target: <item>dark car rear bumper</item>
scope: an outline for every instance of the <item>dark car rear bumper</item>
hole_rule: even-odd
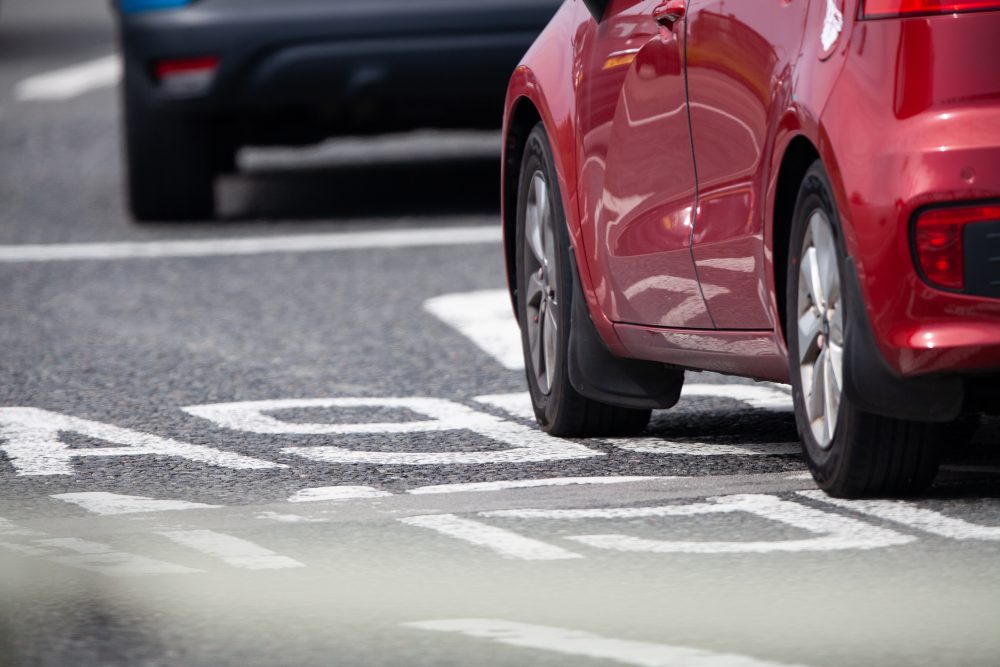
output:
[[[239,4],[229,0],[205,0],[184,9],[133,14],[122,16],[122,48],[126,61],[127,84],[157,111],[212,116],[272,116],[276,114],[303,114],[323,125],[325,134],[391,130],[422,126],[455,127],[500,127],[505,86],[512,71],[558,3],[542,1],[515,3],[516,7],[503,12],[503,3],[485,1],[481,7],[470,8],[469,2],[419,2],[319,3],[310,1]],[[176,92],[161,87],[154,77],[155,64],[170,58],[217,56],[220,64],[210,84],[198,91]]]

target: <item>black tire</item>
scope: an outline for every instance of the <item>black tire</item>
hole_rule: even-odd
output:
[[[641,432],[648,423],[652,411],[626,408],[606,404],[586,398],[576,391],[569,380],[566,356],[571,335],[572,271],[570,259],[571,249],[551,149],[543,126],[540,122],[529,135],[524,153],[519,178],[516,237],[516,298],[528,384],[537,421],[543,430],[552,435],[562,437],[626,436]],[[531,250],[526,244],[526,225],[529,191],[536,174],[544,178],[550,194],[547,199],[554,243],[552,254],[559,280],[552,289],[554,303],[558,304],[554,317],[558,325],[550,383],[544,389],[533,365],[528,320],[531,315],[527,298],[529,273],[534,273],[529,267]]]
[[[818,485],[830,495],[847,498],[884,496],[891,497],[915,495],[924,491],[933,483],[939,464],[945,427],[940,424],[906,421],[863,412],[852,405],[847,395],[840,393],[839,410],[829,412],[837,415],[832,438],[825,447],[818,440],[807,410],[798,331],[800,312],[799,289],[801,273],[800,265],[810,221],[817,211],[825,215],[832,229],[837,265],[840,277],[846,275],[844,241],[829,180],[820,161],[816,161],[807,172],[797,198],[789,247],[786,305],[789,357],[796,418],[806,460]],[[841,290],[839,306],[845,318],[842,329],[847,334],[842,340],[845,349],[852,344],[852,323],[848,321],[852,309],[842,301],[849,298],[846,290]],[[836,336],[831,325],[829,341]],[[823,438],[828,440],[829,429],[825,429]]]
[[[125,156],[128,197],[131,214],[136,222],[211,220],[215,214],[214,179],[226,162],[226,151],[207,123],[153,110],[126,84],[124,95]]]

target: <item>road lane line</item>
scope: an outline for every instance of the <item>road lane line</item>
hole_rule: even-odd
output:
[[[177,574],[191,574],[203,572],[201,570],[124,552],[119,552],[106,545],[76,538],[54,538],[33,541],[42,548],[55,548],[73,552],[71,556],[54,556],[47,558],[52,562],[113,577],[128,577]]]
[[[1000,541],[1000,526],[984,526],[968,522],[962,519],[947,516],[935,511],[918,507],[909,502],[888,500],[846,500],[829,497],[824,491],[798,491],[801,496],[817,501],[916,529],[942,537],[958,540]],[[989,501],[983,500],[979,502],[992,504],[995,509],[1000,509],[1000,504],[994,499]]]
[[[0,246],[0,263],[48,262],[69,261],[180,258],[224,256],[242,256],[281,253],[307,253],[352,250],[445,246],[497,243],[502,240],[499,226],[464,226],[355,232],[240,238],[216,238],[212,239],[63,244],[33,244]]]
[[[521,480],[452,484],[428,486],[411,489],[406,493],[417,495],[458,493],[471,492],[490,492],[511,489],[546,487],[555,487],[577,485],[605,485],[678,479],[677,477],[627,476],[619,477],[575,477]]]
[[[120,58],[116,55],[108,55],[94,60],[53,71],[29,77],[19,82],[15,87],[14,94],[15,99],[20,102],[33,101],[62,101],[74,98],[94,90],[111,87],[117,84],[121,77],[122,67]]]
[[[300,490],[288,499],[288,502],[295,503],[330,501],[343,501],[359,499],[369,499],[387,497],[393,494],[369,486],[330,486],[328,487],[319,487]]]
[[[81,492],[77,493],[56,494],[49,497],[75,504],[90,512],[101,515],[118,515],[138,513],[174,511],[181,511],[199,509],[213,509],[221,506],[177,500],[163,500],[146,497],[125,495],[103,492]]]
[[[474,401],[497,408],[517,418],[528,421],[535,422],[536,419],[529,392],[514,392],[516,393],[487,395],[475,397]]]
[[[609,439],[604,441],[618,448],[639,453],[663,455],[708,456],[785,456],[801,453],[801,446],[795,443],[766,443],[724,444],[690,441],[679,442],[652,437],[644,438],[623,438]]]
[[[519,328],[513,314],[510,298],[507,290],[489,290],[468,293],[450,294],[428,299],[423,308],[465,336],[502,365],[511,370],[523,370],[524,364]]]
[[[582,558],[579,554],[499,528],[451,514],[439,514],[408,517],[399,520],[405,524],[430,529],[447,536],[490,549],[505,558],[539,561],[577,559]]]
[[[438,632],[456,633],[470,637],[485,639],[512,646],[609,661],[644,667],[795,667],[790,663],[771,662],[735,654],[714,652],[689,647],[610,638],[582,631],[546,626],[521,623],[498,619],[449,619],[404,623],[406,627]]]
[[[749,385],[728,383],[724,384],[707,384],[695,383],[685,385],[682,391],[682,398],[724,398],[740,401],[752,408],[780,412],[792,412],[794,408],[791,395],[777,388],[762,384]]]
[[[209,530],[181,530],[179,531],[164,531],[157,533],[176,543],[221,560],[232,566],[250,570],[283,569],[305,567],[302,563],[272,551],[247,540]]]

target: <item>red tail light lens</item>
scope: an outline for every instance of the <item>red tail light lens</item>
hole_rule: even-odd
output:
[[[880,18],[924,14],[938,14],[1000,9],[1000,1],[996,0],[863,0],[862,18]]]
[[[962,290],[965,286],[965,275],[963,234],[965,225],[979,222],[1000,221],[1000,205],[995,205],[931,210],[921,214],[916,223],[914,242],[918,264],[928,282],[936,286],[954,290]]]
[[[172,93],[199,93],[208,88],[214,78],[217,69],[219,65],[219,59],[214,56],[199,57],[163,60],[155,63],[155,74],[157,80],[164,91]]]

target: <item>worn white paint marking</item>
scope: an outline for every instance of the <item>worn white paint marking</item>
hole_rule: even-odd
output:
[[[159,534],[179,544],[223,561],[232,566],[251,570],[282,569],[304,567],[302,563],[274,552],[252,542],[229,535],[209,530],[183,530],[179,531],[164,531]]]
[[[35,541],[36,545],[73,552],[73,555],[55,556],[48,559],[53,562],[113,577],[133,577],[140,576],[199,573],[203,571],[184,566],[133,554],[117,551],[107,545],[76,538],[53,538]]]
[[[171,258],[186,258],[220,256],[240,256],[276,253],[303,253],[369,249],[464,245],[500,242],[501,236],[500,229],[490,226],[468,226],[302,235],[220,239],[136,242],[26,245],[0,246],[0,263]]]
[[[830,497],[821,491],[799,491],[799,495],[824,503],[906,526],[942,537],[959,540],[1000,541],[1000,526],[985,526],[974,524],[959,518],[947,516],[932,510],[921,508],[909,502],[886,500],[845,500]],[[994,515],[1000,512],[1000,500],[978,500],[977,503],[987,503],[995,510]]]
[[[473,400],[479,403],[497,408],[517,418],[529,421],[534,422],[536,419],[529,392],[514,392],[516,393],[487,395],[475,397]]]
[[[800,473],[796,473],[792,474],[786,476],[785,479],[791,481],[813,481],[814,479],[812,473],[808,472],[804,472]]]
[[[555,487],[577,485],[606,485],[678,479],[677,477],[661,477],[621,476],[619,477],[578,477],[556,478],[469,483],[461,483],[420,487],[407,491],[407,493],[417,495],[474,492],[489,492],[513,489],[545,487]]]
[[[204,446],[188,444],[98,422],[68,416],[40,409],[38,408],[0,408],[0,451],[5,452],[19,476],[64,475],[74,474],[72,460],[76,458],[151,455],[183,458],[195,462],[219,467],[242,470],[286,468],[286,466]],[[122,446],[79,448],[68,447],[60,439],[60,432],[71,432]]]
[[[699,553],[703,554],[797,552],[876,549],[907,544],[915,541],[914,537],[768,495],[742,494],[708,499],[702,503],[630,508],[549,510],[543,509],[525,509],[482,512],[480,516],[486,517],[575,521],[588,519],[623,520],[642,518],[693,517],[716,514],[746,513],[809,532],[819,536],[804,539],[748,542],[707,542],[649,539],[620,534],[578,535],[566,538],[589,546],[616,551],[660,553]]]
[[[562,560],[583,558],[579,554],[506,530],[450,514],[439,514],[409,517],[400,520],[404,524],[430,529],[447,536],[490,549],[502,556],[507,558],[536,561],[541,560]]]
[[[685,385],[682,391],[682,398],[726,398],[740,401],[753,408],[781,412],[790,412],[794,409],[791,395],[775,387],[760,383],[752,385],[738,384],[707,384],[695,383]]]
[[[15,87],[14,96],[17,101],[61,101],[74,98],[94,90],[111,87],[117,84],[121,76],[122,68],[120,58],[116,55],[109,55],[87,62],[30,77],[19,82]]]
[[[322,446],[284,448],[283,452],[322,462],[343,464],[348,463],[383,465],[428,465],[520,463],[590,458],[606,455],[580,444],[553,437],[532,428],[477,411],[455,402],[433,398],[412,397],[408,398],[342,398],[260,401],[183,407],[188,413],[207,419],[224,428],[264,434],[318,434],[343,435],[436,433],[450,431],[469,431],[490,440],[508,445],[509,449],[478,451],[434,452],[355,451],[344,447]],[[365,408],[408,410],[428,418],[423,420],[387,423],[297,423],[282,421],[266,413],[284,410],[319,408]]]
[[[623,438],[605,440],[610,444],[618,448],[639,453],[666,455],[707,456],[769,456],[799,454],[801,449],[800,445],[792,443],[768,443],[724,444],[697,442],[679,442],[650,437],[648,438]]]
[[[406,623],[405,626],[431,631],[455,633],[507,645],[645,667],[792,667],[789,663],[777,663],[735,654],[721,653],[688,647],[610,638],[586,632],[555,627],[520,623],[497,619],[449,619]]]
[[[367,486],[331,486],[312,488],[301,490],[289,498],[287,502],[298,503],[328,501],[343,501],[361,499],[371,499],[391,496],[391,493]]]
[[[105,492],[80,492],[78,493],[57,494],[50,497],[78,505],[88,511],[102,515],[116,515],[151,512],[178,511],[201,509],[213,509],[221,506],[177,500],[164,500],[138,496],[122,495]]]
[[[44,536],[44,533],[22,527],[14,523],[7,519],[0,518],[0,536],[37,537]]]
[[[513,314],[510,296],[506,290],[488,290],[468,293],[452,294],[432,298],[424,303],[425,309],[469,339],[505,367],[512,370],[524,370],[524,362],[519,328]]]
[[[271,511],[257,513],[256,518],[262,520],[274,521],[280,523],[326,523],[327,519],[306,517],[301,515],[279,513]]]

